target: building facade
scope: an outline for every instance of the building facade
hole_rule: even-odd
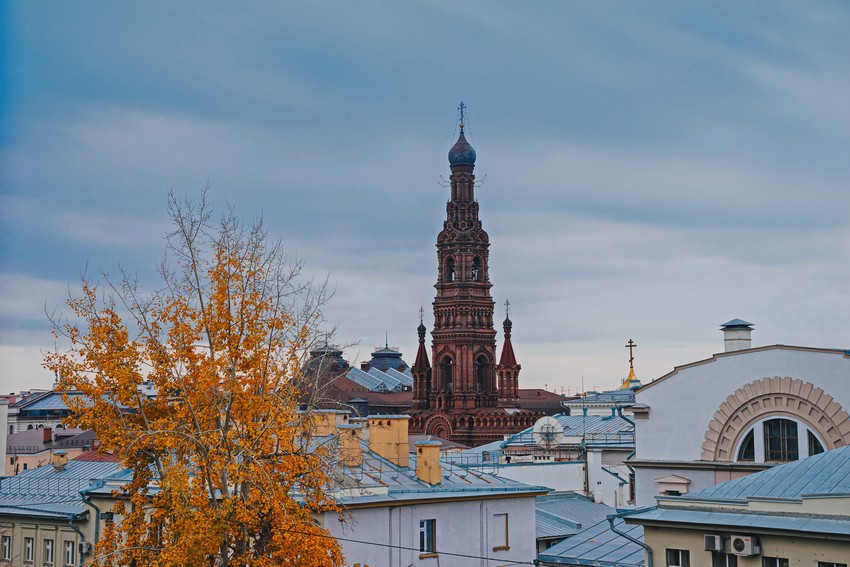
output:
[[[633,411],[636,425],[636,457],[630,463],[636,471],[637,506],[653,505],[657,496],[690,493],[785,462],[792,461],[850,444],[850,350],[827,349],[776,345],[752,348],[750,340],[752,324],[736,319],[723,325],[726,351],[707,359],[677,367],[672,372],[636,390]]]

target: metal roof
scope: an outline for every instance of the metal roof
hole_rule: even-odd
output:
[[[63,517],[75,516],[86,512],[79,491],[91,485],[92,481],[98,481],[120,471],[120,463],[110,462],[68,461],[62,470],[56,471],[54,467],[49,465],[25,471],[18,475],[0,480],[0,514],[7,515],[46,517]]]
[[[678,524],[688,524],[723,527],[727,529],[733,527],[745,529],[765,529],[838,535],[850,535],[850,523],[844,518],[833,518],[816,517],[809,515],[787,515],[742,513],[670,508],[656,508],[630,516],[630,520],[653,522],[674,522]]]
[[[538,539],[543,538],[565,537],[573,535],[605,519],[607,515],[613,514],[617,511],[609,506],[599,503],[594,503],[592,499],[575,492],[560,492],[536,497],[536,530]]]
[[[369,369],[368,373],[384,383],[387,390],[392,391],[402,391],[403,387],[402,382],[398,379],[374,367]]]
[[[586,436],[588,446],[634,446],[634,424],[619,416],[568,416],[559,414],[554,416],[564,428],[564,435],[568,438],[578,438]],[[533,426],[507,438],[501,445],[502,448],[508,448],[536,444],[533,434]]]
[[[751,327],[755,324],[736,318],[720,325],[721,328],[732,327]]]
[[[745,500],[751,498],[766,498],[797,499],[809,495],[850,495],[850,445],[800,460],[780,465],[689,494],[680,498],[691,500]]]
[[[576,399],[563,402],[563,405],[573,408],[580,407],[583,405],[602,404],[625,404],[634,403],[635,400],[634,391],[629,389],[617,390],[602,392],[597,392],[590,394],[583,398]]]
[[[413,386],[413,379],[409,369],[406,369],[403,373],[393,368],[385,370],[385,374],[397,379],[402,382],[406,386]]]
[[[639,545],[611,531],[607,518],[553,546],[537,556],[543,565],[591,565],[601,567],[638,567],[644,565],[644,549]],[[638,540],[643,540],[643,527],[638,525],[626,525],[620,517],[613,521],[617,529]]]

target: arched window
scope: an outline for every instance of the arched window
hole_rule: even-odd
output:
[[[475,368],[475,388],[478,393],[484,391],[485,378],[486,374],[487,359],[482,355],[477,358]]]
[[[824,449],[822,445],[815,435],[810,431],[808,431],[808,446],[809,456],[815,455],[824,452]]]
[[[793,461],[799,459],[798,434],[797,422],[786,419],[774,419],[764,422],[764,437],[765,461]]]
[[[474,257],[472,265],[472,271],[471,273],[472,277],[472,281],[480,281],[482,278],[481,270],[482,271],[481,259],[478,257]]]
[[[746,435],[740,447],[738,454],[738,461],[755,461],[755,452],[754,433],[751,429]]]
[[[445,387],[446,391],[452,391],[453,387],[453,361],[447,357],[443,363],[443,371]]]
[[[445,269],[444,280],[447,282],[453,282],[455,279],[455,263],[454,258],[448,257],[445,262]]]

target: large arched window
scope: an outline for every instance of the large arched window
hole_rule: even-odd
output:
[[[736,454],[736,461],[753,462],[782,462],[793,461],[823,452],[824,444],[817,432],[809,428],[806,423],[789,416],[787,417],[775,417],[761,420],[752,425],[738,443]]]
[[[453,257],[448,257],[445,262],[445,267],[444,280],[447,282],[453,282],[455,279],[455,262]]]
[[[453,387],[453,362],[450,358],[446,357],[443,362],[443,371],[445,387],[446,391],[452,391]]]

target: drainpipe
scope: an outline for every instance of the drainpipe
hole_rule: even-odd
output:
[[[82,499],[85,504],[93,508],[95,512],[94,535],[94,543],[96,546],[99,541],[99,533],[100,517],[101,513],[99,508],[92,502],[91,503],[90,497],[81,492]]]
[[[653,560],[652,549],[645,543],[632,537],[625,533],[617,530],[614,526],[614,520],[634,512],[632,511],[626,513],[609,515],[607,517],[611,531],[642,547],[645,551],[647,560],[646,567],[653,567]]]
[[[80,537],[81,544],[85,541],[85,536],[80,529],[76,527],[73,523],[74,518],[73,514],[68,516],[68,521],[70,528],[76,532]],[[81,567],[83,566],[83,560],[82,553],[79,553],[79,549],[77,550],[78,560],[78,565]]]

